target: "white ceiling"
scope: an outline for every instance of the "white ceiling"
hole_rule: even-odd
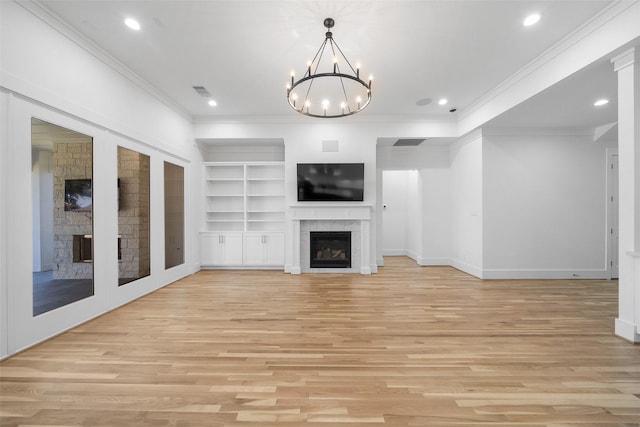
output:
[[[192,116],[233,117],[267,117],[295,115],[286,102],[285,84],[293,67],[301,71],[307,62],[316,52],[324,38],[323,20],[327,17],[335,18],[334,38],[352,63],[361,62],[364,75],[374,74],[373,102],[358,116],[400,116],[404,118],[450,117],[449,109],[464,110],[500,83],[587,22],[613,2],[608,0],[527,1],[523,0],[412,0],[298,0],[280,1],[258,0],[166,0],[162,1],[42,0],[39,3],[167,96],[183,111]],[[615,120],[615,75],[607,61],[602,61],[541,94],[494,121],[494,126],[594,126]],[[192,89],[196,85],[205,86],[219,105],[213,108]],[[530,12],[541,12],[542,20],[534,27],[524,27],[521,22]],[[595,111],[591,104],[599,96],[609,96],[612,101],[606,109]],[[136,17],[143,29],[135,33],[124,26],[124,17]],[[428,106],[418,106],[415,102],[425,98],[434,100]],[[441,106],[436,102],[443,97],[449,98],[449,105]]]

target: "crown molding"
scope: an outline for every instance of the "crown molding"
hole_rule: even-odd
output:
[[[226,115],[197,115],[192,117],[192,124],[320,124],[324,123],[339,124],[377,124],[381,123],[402,124],[437,124],[457,127],[458,121],[454,118],[447,118],[436,116],[402,115],[367,115],[351,116],[329,119],[317,118],[291,114],[291,115],[256,116]]]
[[[516,72],[497,86],[479,98],[463,110],[459,112],[459,120],[462,121],[500,95],[507,91],[542,67],[570,49],[586,37],[594,32],[632,7],[637,6],[636,2],[625,0],[617,0],[605,8],[586,22],[576,30],[556,43]]]
[[[449,151],[452,152],[457,150],[466,145],[483,137],[484,131],[481,127],[467,133],[466,134],[450,144],[449,145]]]
[[[482,136],[487,136],[587,136],[592,137],[594,133],[593,128],[540,128],[536,127],[534,128],[483,128]]]
[[[614,66],[614,71],[617,72],[626,67],[633,65],[638,59],[638,53],[637,48],[633,47],[623,52],[611,59],[611,62]]]
[[[51,10],[38,0],[16,0],[16,3],[33,15],[103,63],[134,84],[151,96],[175,112],[188,121],[192,120],[192,114],[183,108],[171,98],[149,83],[136,73],[67,23]]]

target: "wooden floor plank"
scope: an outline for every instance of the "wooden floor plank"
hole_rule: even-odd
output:
[[[482,281],[449,267],[420,267],[405,257],[390,257],[377,275],[331,274],[288,275],[277,271],[201,271],[0,363],[0,426],[169,426],[173,427],[307,425],[384,426],[448,426],[559,427],[640,426],[640,348],[613,335],[613,326],[617,311],[617,282],[600,280],[508,280]]]

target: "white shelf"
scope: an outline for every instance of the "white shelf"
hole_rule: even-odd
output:
[[[284,162],[244,163],[231,162],[227,163],[204,162],[205,231],[209,232],[224,231],[260,231],[264,230],[284,232],[284,220],[286,211],[284,188]]]

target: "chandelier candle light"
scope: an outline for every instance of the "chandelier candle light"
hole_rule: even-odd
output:
[[[353,67],[333,38],[331,30],[336,23],[332,18],[326,18],[323,23],[327,30],[325,39],[312,61],[308,61],[303,77],[296,81],[294,71],[291,72],[291,81],[287,85],[287,98],[291,107],[298,112],[308,116],[324,118],[334,118],[352,115],[362,110],[369,104],[371,97],[372,77],[366,82],[360,78],[360,64]],[[330,49],[330,54],[325,55],[326,49]],[[341,71],[341,65],[345,72]]]

